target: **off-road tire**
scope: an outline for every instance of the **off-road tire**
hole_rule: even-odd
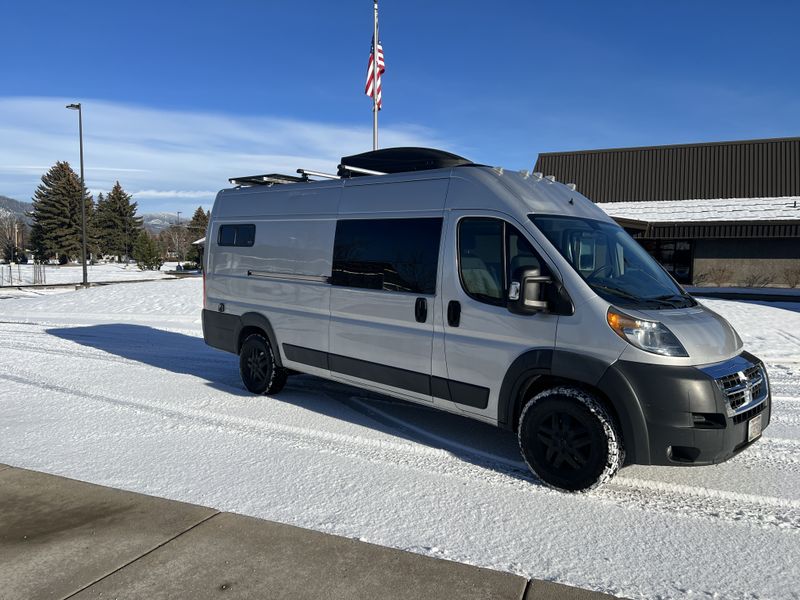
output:
[[[611,480],[624,463],[624,449],[617,425],[608,410],[588,391],[568,386],[559,386],[539,393],[527,401],[521,412],[518,428],[518,440],[522,456],[533,474],[546,485],[566,492],[587,492]]]
[[[244,386],[251,392],[258,394],[274,394],[279,392],[286,384],[288,372],[284,369],[277,366],[272,348],[269,342],[263,335],[256,333],[247,336],[241,346],[239,357],[240,374]]]

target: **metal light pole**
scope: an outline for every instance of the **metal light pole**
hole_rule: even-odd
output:
[[[182,211],[177,211],[177,228],[175,232],[176,249],[176,253],[178,256],[179,261],[183,261],[182,244],[183,246],[182,234],[180,228],[181,224],[180,217]]]
[[[80,196],[81,216],[82,238],[82,264],[83,278],[82,283],[83,287],[88,287],[87,263],[86,222],[86,213],[84,193],[85,189],[84,168],[83,140],[82,131],[82,110],[81,103],[66,104],[67,109],[78,110],[79,120],[80,163],[80,175],[81,187]]]

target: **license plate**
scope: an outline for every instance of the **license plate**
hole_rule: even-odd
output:
[[[748,442],[750,442],[761,436],[763,427],[762,424],[762,419],[763,415],[759,414],[748,421]]]

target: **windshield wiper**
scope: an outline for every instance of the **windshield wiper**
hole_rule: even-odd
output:
[[[653,300],[656,300],[664,302],[668,302],[676,308],[680,308],[689,307],[693,306],[692,301],[690,297],[679,294],[667,294],[669,295],[664,295],[653,298]]]
[[[597,284],[590,284],[592,288],[600,289],[607,292],[622,298],[633,300],[639,303],[654,303],[660,306],[665,306],[671,308],[678,308],[680,307],[665,299],[673,297],[673,296],[647,298],[637,296],[616,288]]]
[[[620,297],[640,301],[644,299],[619,289],[608,286],[597,284],[590,284],[591,287],[595,289],[600,289],[607,292]]]

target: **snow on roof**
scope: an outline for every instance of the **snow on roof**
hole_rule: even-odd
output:
[[[652,222],[742,221],[800,220],[800,196],[791,197],[702,199],[667,201],[618,202],[596,204],[612,217]]]

